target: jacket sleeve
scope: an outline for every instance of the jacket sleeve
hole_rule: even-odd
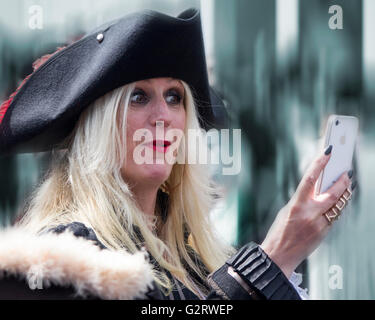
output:
[[[237,300],[261,300],[265,299],[269,300],[300,300],[300,296],[281,270],[256,243],[252,242],[244,246],[234,255],[220,268],[208,276],[208,283],[213,289],[207,297],[208,300],[214,299]]]

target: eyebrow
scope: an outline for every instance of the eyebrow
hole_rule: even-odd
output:
[[[173,81],[177,83],[172,85],[175,86],[173,87],[180,89],[178,90],[182,90],[183,93],[185,93],[185,89],[183,84],[182,84],[180,80],[173,78],[171,78],[167,80],[168,83],[169,81],[169,83]],[[143,79],[145,80],[141,80],[137,82],[146,82],[147,86],[149,86],[151,85],[150,82],[152,79]],[[136,86],[137,88],[137,85]]]

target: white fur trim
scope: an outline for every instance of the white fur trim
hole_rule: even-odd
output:
[[[8,273],[24,277],[29,285],[35,282],[47,287],[51,283],[63,286],[73,285],[78,295],[83,296],[90,293],[103,299],[126,299],[143,298],[151,284],[153,279],[151,266],[146,259],[145,253],[139,252],[133,255],[125,252],[113,251],[106,249],[102,250],[87,239],[76,237],[69,232],[58,234],[50,233],[38,236],[26,232],[18,228],[13,227],[0,231],[0,271],[5,269]]]

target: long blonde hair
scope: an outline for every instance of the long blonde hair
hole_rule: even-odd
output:
[[[35,233],[48,228],[76,221],[83,223],[87,226],[93,228],[98,238],[107,248],[115,250],[126,250],[134,254],[139,248],[133,227],[137,225],[149,251],[161,267],[169,271],[197,295],[197,287],[207,293],[205,289],[190,278],[182,260],[205,281],[204,270],[190,258],[184,236],[184,227],[190,232],[190,245],[200,257],[209,273],[220,267],[230,255],[234,253],[234,248],[220,239],[212,225],[209,214],[212,207],[216,191],[204,165],[196,164],[175,164],[167,181],[170,187],[168,214],[158,236],[149,228],[146,216],[138,207],[130,189],[121,174],[121,169],[126,157],[126,148],[125,143],[127,106],[135,84],[132,83],[113,90],[98,99],[83,111],[73,132],[67,140],[65,149],[56,151],[50,168],[40,185],[31,196],[23,216],[18,224]],[[187,84],[182,81],[185,89],[186,126],[185,133],[189,129],[199,129],[200,127],[192,92]],[[162,270],[155,270],[155,279],[167,295],[173,286],[167,276]],[[118,125],[118,115],[121,115],[121,125]]]

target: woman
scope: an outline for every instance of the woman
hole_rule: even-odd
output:
[[[45,298],[71,298],[73,293],[87,298],[222,299],[300,299],[298,293],[288,280],[297,266],[317,247],[329,230],[332,216],[328,213],[345,193],[351,194],[350,183],[351,173],[343,175],[328,191],[317,198],[313,197],[313,187],[320,173],[329,160],[332,148],[328,148],[310,167],[291,200],[279,213],[262,245],[251,243],[237,251],[224,243],[213,231],[209,215],[216,192],[204,166],[176,163],[176,159],[183,154],[188,129],[209,128],[220,121],[222,113],[208,84],[199,13],[191,8],[175,18],[151,11],[145,11],[127,16],[99,28],[76,43],[37,63],[35,71],[0,109],[2,115],[0,145],[1,153],[54,150],[54,161],[44,180],[33,195],[17,228],[9,230],[0,235],[0,268],[5,274],[0,291],[0,297]],[[171,139],[171,132],[184,132],[183,139]],[[158,129],[163,129],[163,136],[158,137]],[[136,138],[143,133],[143,139]]]

